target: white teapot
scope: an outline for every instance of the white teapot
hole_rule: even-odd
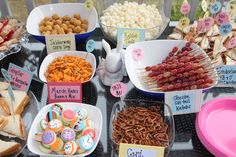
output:
[[[125,69],[124,58],[124,52],[125,52],[122,48],[123,44],[122,42],[118,42],[117,47],[116,49],[111,49],[110,45],[103,39],[102,42],[103,47],[107,53],[106,58],[107,59],[99,58],[99,61],[100,63],[97,69],[97,73],[100,79],[104,85],[109,86],[113,84],[114,83],[122,81],[124,75],[126,75]]]

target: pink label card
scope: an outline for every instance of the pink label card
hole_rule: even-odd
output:
[[[49,103],[64,102],[77,102],[81,103],[82,101],[82,84],[78,82],[48,82],[48,99]]]
[[[121,97],[125,95],[127,90],[127,88],[126,84],[122,83],[123,82],[118,82],[113,84],[112,84],[110,88],[110,90],[111,94],[115,97]]]
[[[217,24],[219,25],[229,22],[229,16],[227,12],[221,12],[217,14],[215,18]]]
[[[208,17],[204,19],[204,27],[207,31],[208,30],[213,26],[215,22],[213,18],[212,17]]]
[[[10,63],[9,67],[8,68],[8,72],[11,77],[12,81],[11,79],[11,84],[14,89],[16,89],[20,90],[25,91],[27,92],[31,83],[33,77],[33,73],[14,64]]]
[[[144,54],[142,50],[140,49],[134,49],[132,52],[133,59],[136,61],[140,61],[144,58]]]
[[[183,4],[182,5],[180,11],[183,15],[184,13],[184,15],[189,13],[191,9],[191,8],[190,4],[186,3],[185,3]]]
[[[233,37],[228,44],[228,48],[230,49],[235,47],[236,45],[236,37]]]
[[[197,23],[197,31],[200,32],[204,32],[205,28],[205,25],[203,20],[199,20]]]

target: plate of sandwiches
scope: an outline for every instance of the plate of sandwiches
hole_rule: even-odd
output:
[[[0,156],[2,157],[3,156],[14,157],[20,154],[26,145],[27,143],[27,139],[29,130],[33,121],[39,110],[39,107],[37,99],[31,91],[26,92],[18,90],[13,90],[13,93],[15,97],[15,102],[11,104],[11,100],[7,89],[9,85],[8,83],[4,82],[0,82]]]

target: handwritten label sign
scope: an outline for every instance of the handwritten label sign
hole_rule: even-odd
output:
[[[215,19],[216,19],[217,24],[220,25],[224,23],[230,22],[229,21],[229,17],[228,13],[224,12],[221,12],[217,14]]]
[[[125,84],[121,82],[117,82],[117,83],[112,84],[110,88],[110,93],[115,97],[121,97],[125,95],[127,90],[127,88],[126,84]]]
[[[219,30],[221,35],[223,36],[229,34],[232,30],[232,25],[229,23],[225,23],[221,25]]]
[[[182,17],[179,22],[178,25],[178,27],[182,29],[187,26],[189,26],[190,22],[190,19],[187,17]]]
[[[3,68],[1,68],[1,72],[6,81],[11,82],[12,81],[11,77],[8,72],[8,71]]]
[[[86,45],[86,51],[92,53],[90,52],[94,51],[96,43],[94,40],[89,40]]]
[[[46,39],[47,52],[49,53],[53,52],[62,51],[75,51],[76,49],[75,40],[75,36],[73,35],[50,35],[45,37]]]
[[[208,4],[206,0],[202,0],[201,5],[203,11],[206,12],[207,12],[208,6]]]
[[[195,113],[199,111],[200,109],[201,100],[202,92],[201,90],[189,90],[187,91],[166,92],[165,95],[165,100],[166,104],[168,104],[172,109],[174,115],[182,114]]]
[[[94,6],[93,1],[91,0],[86,0],[84,4],[84,5],[87,10],[91,10]]]
[[[82,102],[82,84],[78,82],[48,82],[48,99],[49,103],[64,102]]]
[[[219,86],[223,86],[226,85],[224,86],[236,85],[236,66],[232,65],[228,65],[226,66],[221,66],[217,68],[217,71],[220,75],[218,82]]]
[[[164,157],[164,147],[148,146],[140,145],[128,144],[121,143],[119,149],[119,157]]]
[[[207,31],[208,30],[214,25],[214,19],[212,17],[208,17],[204,19],[204,27]]]
[[[216,2],[212,4],[210,8],[210,12],[213,14],[217,14],[221,9],[221,3],[217,1]]]
[[[118,34],[117,38],[118,37],[117,41],[122,40],[123,37],[124,40],[124,48],[126,48],[131,44],[142,41],[146,40],[145,39],[145,30],[143,29],[123,28],[118,28],[117,32]]]
[[[33,77],[33,73],[14,64],[10,63],[10,64],[8,68],[8,72],[12,79],[11,84],[12,85],[14,89],[16,89],[20,90],[25,91],[27,92],[31,83]]]
[[[191,7],[189,3],[183,3],[180,10],[181,13],[184,14],[184,15],[189,13],[191,9]]]
[[[228,44],[227,48],[230,49],[235,47],[236,45],[236,37],[233,37]]]
[[[132,52],[133,59],[136,61],[140,61],[144,58],[144,54],[142,50],[140,49],[134,49]]]

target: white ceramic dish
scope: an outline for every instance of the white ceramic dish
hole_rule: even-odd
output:
[[[45,43],[45,36],[41,35],[39,31],[39,24],[45,16],[51,16],[54,14],[58,14],[59,16],[63,16],[67,15],[71,16],[77,13],[79,13],[80,14],[82,19],[84,19],[88,20],[88,29],[86,33],[79,34],[75,34],[76,41],[80,42],[82,40],[86,40],[92,33],[96,28],[96,25],[98,21],[98,17],[96,9],[94,8],[90,11],[91,10],[86,10],[83,3],[55,3],[57,4],[52,4],[42,5],[37,7],[32,10],[28,17],[26,27],[28,32],[41,42]]]
[[[95,56],[91,53],[89,53],[82,51],[59,51],[61,52],[56,52],[48,54],[43,61],[40,67],[39,73],[39,77],[41,81],[46,82],[47,82],[45,75],[44,75],[47,70],[48,66],[55,58],[65,56],[65,55],[72,56],[78,56],[84,58],[85,58],[87,54],[87,56],[86,60],[92,65],[93,71],[93,72],[89,80],[85,82],[82,83],[84,83],[89,82],[93,77],[95,73],[96,69],[96,60]]]
[[[99,109],[96,107],[91,105],[79,103],[73,103],[70,102],[66,103],[56,103],[59,104],[64,108],[66,109],[70,109],[74,110],[78,108],[79,107],[86,109],[88,112],[88,117],[94,122],[96,131],[96,135],[95,144],[93,148],[93,149],[90,150],[85,152],[85,153],[78,155],[72,155],[75,157],[83,157],[88,155],[92,153],[95,149],[99,141],[101,135],[102,129],[102,115],[100,109]],[[46,115],[48,111],[49,111],[53,104],[49,104],[49,105],[44,106],[37,115],[30,129],[29,136],[28,135],[27,145],[30,151],[41,156],[41,155],[46,156],[56,156],[54,157],[63,156],[71,156],[69,155],[62,155],[50,154],[46,154],[40,151],[39,147],[40,143],[35,141],[33,137],[35,133],[40,131],[38,127],[38,125],[41,119],[43,119]]]
[[[164,94],[164,92],[150,91],[146,85],[145,87],[145,85],[140,77],[140,76],[146,74],[142,72],[144,71],[140,71],[140,68],[144,68],[147,66],[152,66],[162,62],[168,55],[174,46],[177,46],[181,44],[182,40],[155,40],[151,41],[148,41],[136,43],[131,45],[126,49],[125,58],[125,63],[127,72],[131,81],[134,85],[137,88],[147,94]],[[132,53],[134,49],[140,49],[142,50],[144,54],[144,58],[143,59],[139,61],[135,61],[133,58]],[[208,55],[197,45],[195,44],[191,46],[195,49],[199,48],[200,51],[199,54],[202,53],[206,55]],[[214,85],[217,84],[217,80],[218,79],[214,78]],[[215,69],[213,76],[217,76],[217,73]],[[212,60],[208,59],[209,63]]]

